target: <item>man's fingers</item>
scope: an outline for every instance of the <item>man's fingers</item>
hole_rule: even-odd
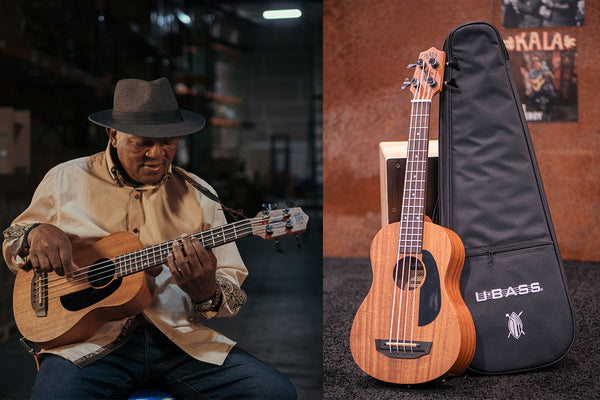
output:
[[[192,244],[192,239],[189,235],[185,234],[184,233],[181,237],[182,244],[184,249],[185,249],[186,254],[194,256],[195,251]]]
[[[59,262],[68,280],[71,280],[75,271],[79,268],[72,260],[72,252],[70,247],[68,248],[60,247],[58,251],[59,255]]]
[[[46,253],[50,264],[53,268],[57,274],[62,275],[66,270],[65,266],[62,262],[60,253],[60,249],[56,249],[55,251],[50,251]]]
[[[181,272],[178,268],[175,261],[174,255],[173,253],[169,253],[167,257],[167,265],[170,271],[172,276],[174,277],[177,282],[181,279]]]
[[[177,241],[173,242],[173,252],[168,255],[167,260],[167,264],[170,269],[176,283],[193,299],[209,299],[215,292],[215,279],[216,259],[214,255],[210,250],[206,250],[197,238],[193,238],[185,234],[181,236],[181,241]]]
[[[194,238],[191,242],[191,246],[196,255],[200,258],[203,258],[204,254],[206,251],[206,249],[205,249],[197,238]]]
[[[201,265],[204,270],[216,270],[216,258],[211,250],[205,248],[198,239],[192,240],[192,243],[195,251],[198,256]]]
[[[172,248],[173,249],[174,261],[179,264],[181,264],[185,262],[185,258],[180,242],[176,241],[173,241]]]
[[[37,254],[38,266],[39,269],[44,272],[49,272],[53,270],[53,267],[46,253],[41,253],[43,254]]]
[[[40,265],[38,257],[34,254],[30,254],[29,256],[29,260],[28,261],[31,266],[31,268],[35,269],[39,269]]]
[[[70,269],[66,270],[65,269],[65,274],[68,280],[70,281],[76,278],[78,271],[80,268],[79,264],[78,266],[74,261],[71,261],[71,262],[67,264],[62,264],[66,266],[70,266]],[[65,262],[64,260],[63,263]]]
[[[192,279],[204,279],[203,277],[208,276],[205,274],[214,274],[214,270],[216,269],[216,261],[212,263],[213,253],[209,250],[205,249],[198,238],[191,238],[186,235],[181,237],[184,245],[186,253],[188,254],[189,265],[188,266],[192,275]]]
[[[49,272],[53,270],[60,275],[67,274],[67,277],[71,277],[75,269],[72,264],[72,251],[71,244],[67,235],[59,228],[53,225],[44,223],[31,230],[28,239],[30,246],[30,260],[32,267],[44,272]]]
[[[205,260],[210,260],[211,252],[204,247],[201,242],[198,238],[192,238],[184,236],[187,240],[184,239],[184,244],[185,244],[189,247],[186,247],[185,248],[188,253],[193,251],[198,257],[203,264]]]

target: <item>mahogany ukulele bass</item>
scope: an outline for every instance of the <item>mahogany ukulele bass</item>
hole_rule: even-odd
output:
[[[408,67],[416,67],[412,80],[407,80],[402,88],[410,86],[413,96],[401,217],[399,221],[383,227],[373,239],[370,252],[373,274],[372,286],[358,310],[353,322],[350,338],[352,356],[359,367],[369,375],[383,381],[401,384],[417,384],[435,380],[448,375],[461,375],[473,359],[475,347],[475,328],[470,314],[460,294],[459,285],[465,254],[461,240],[454,232],[425,220],[425,209],[428,145],[429,114],[432,97],[441,90],[445,60],[445,53],[432,47],[420,53],[418,63]]]
[[[119,232],[110,235],[88,246],[73,250],[73,259],[77,265],[84,266],[76,270],[72,282],[54,272],[46,273],[33,270],[19,270],[16,277],[13,296],[13,310],[16,324],[23,336],[45,349],[86,340],[107,321],[136,315],[149,305],[152,299],[152,294],[146,282],[145,270],[166,263],[167,256],[172,250],[172,241],[145,248],[134,235],[127,232]],[[191,235],[198,238],[207,250],[252,235],[267,239],[275,239],[305,231],[309,218],[299,207],[280,210],[266,210],[253,217]]]

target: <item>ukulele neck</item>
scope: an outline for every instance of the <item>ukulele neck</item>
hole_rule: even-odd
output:
[[[431,100],[427,99],[414,99],[412,103],[411,121],[407,153],[401,217],[400,238],[399,248],[406,254],[421,254],[423,234],[423,224],[425,212],[426,189],[429,129],[429,119]]]
[[[118,277],[129,275],[166,263],[168,254],[173,251],[172,246],[173,242],[180,239],[163,243],[119,256],[115,260],[115,264]],[[220,246],[252,235],[253,232],[250,220],[247,219],[233,223],[190,235],[199,239],[203,246],[208,249]]]

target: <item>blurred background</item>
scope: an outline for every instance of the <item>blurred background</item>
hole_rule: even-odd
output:
[[[49,168],[63,161],[104,151],[108,140],[104,129],[88,122],[89,113],[111,108],[114,85],[121,78],[155,79],[164,76],[170,80],[181,108],[201,113],[208,121],[202,133],[181,139],[175,163],[199,175],[215,188],[226,205],[254,217],[263,203],[296,204],[310,215],[309,231],[299,239],[304,247],[297,251],[294,241],[282,243],[284,251],[294,252],[292,257],[275,253],[271,243],[252,241],[239,245],[252,271],[245,290],[257,294],[246,307],[273,318],[263,321],[291,332],[290,341],[318,340],[304,365],[293,367],[267,343],[245,342],[240,337],[253,337],[251,329],[257,314],[240,313],[237,325],[228,327],[245,348],[272,362],[291,376],[305,399],[320,389],[321,344],[322,170],[322,2],[314,0],[268,1],[218,0],[39,0],[17,1],[0,0],[0,224],[4,230],[29,203],[33,191]],[[5,344],[0,350],[4,366],[26,354],[9,346],[16,335],[12,318],[12,275],[3,265],[0,269],[0,338]],[[263,19],[263,10],[299,9],[300,18],[275,20]],[[302,332],[276,318],[290,316],[296,300],[304,302],[295,315],[296,323],[303,325]],[[24,391],[6,392],[0,381],[0,394],[9,397],[28,396]],[[275,270],[285,259],[287,273],[278,276]],[[281,305],[281,312],[264,313],[262,302],[272,311]],[[284,302],[280,297],[259,297],[287,294]],[[263,324],[257,332],[263,333],[269,328]],[[15,383],[9,374],[7,382]]]
[[[371,240],[381,227],[381,212],[378,147],[380,142],[408,140],[410,95],[399,87],[410,74],[405,67],[415,60],[420,52],[433,46],[441,50],[446,37],[455,26],[472,21],[486,21],[496,26],[506,43],[513,43],[512,51],[518,47],[515,43],[531,43],[530,55],[539,50],[560,60],[558,49],[564,52],[568,48],[547,38],[570,36],[575,55],[564,55],[563,60],[575,59],[576,71],[571,73],[564,68],[561,78],[568,76],[576,85],[559,84],[571,89],[577,85],[572,101],[578,107],[578,117],[552,121],[534,120],[528,124],[562,256],[566,260],[600,261],[600,214],[596,208],[600,200],[600,170],[598,152],[600,148],[600,109],[597,105],[598,82],[595,78],[600,53],[593,51],[600,37],[600,2],[567,0],[553,2],[573,11],[585,3],[585,23],[566,22],[563,26],[553,26],[539,20],[536,28],[503,27],[503,11],[511,10],[511,4],[539,4],[539,1],[463,0],[460,8],[450,10],[435,0],[422,0],[418,2],[390,0],[350,0],[342,2],[326,0],[324,4],[324,80],[325,84],[324,125],[324,182],[325,188],[324,257],[368,257]],[[430,139],[438,139],[439,99],[434,98],[431,108]],[[517,67],[522,53],[513,51],[510,56]],[[513,69],[513,74],[520,82],[522,73]]]
[[[141,0],[128,1],[96,0],[76,1],[60,0],[30,1],[1,1],[2,9],[0,36],[0,106],[29,112],[29,126],[16,128],[17,148],[3,144],[0,153],[4,194],[28,192],[48,169],[59,162],[103,149],[107,142],[104,130],[88,122],[87,117],[92,112],[112,108],[113,86],[118,79],[133,77],[150,80],[163,76],[169,78],[177,94],[180,107],[207,116],[208,124],[203,134],[186,137],[177,154],[177,163],[205,178],[214,185],[223,198],[241,206],[252,206],[268,197],[297,197],[318,199],[321,191],[322,81],[322,7],[320,1],[300,0],[280,4],[267,1]],[[261,12],[272,7],[302,8],[303,16],[297,19],[265,20]],[[17,177],[15,185],[6,178]]]

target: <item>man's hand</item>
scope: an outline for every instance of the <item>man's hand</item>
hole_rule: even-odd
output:
[[[54,271],[60,275],[66,274],[68,280],[72,279],[74,271],[78,268],[72,263],[72,248],[71,243],[66,233],[59,228],[50,224],[42,223],[30,231],[28,236],[29,252],[29,260],[33,268],[46,272]]]
[[[197,238],[191,238],[187,235],[182,235],[181,240],[186,255],[183,254],[182,247],[178,241],[173,242],[173,252],[168,255],[167,264],[177,285],[188,294],[193,301],[200,302],[208,299],[212,297],[216,290],[216,258],[210,250],[205,249]]]

